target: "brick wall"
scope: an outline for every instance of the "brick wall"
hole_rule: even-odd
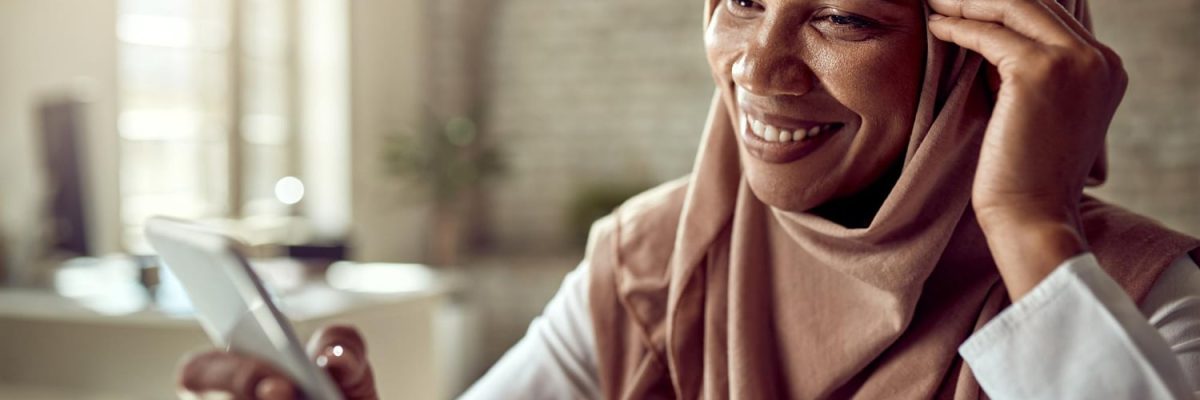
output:
[[[1160,220],[1170,226],[1200,236],[1200,0],[1160,0],[1148,2],[1133,2],[1122,0],[1092,0],[1097,35],[1121,54],[1130,76],[1130,88],[1109,132],[1110,175],[1108,183],[1097,192],[1100,196]]]
[[[626,0],[584,1],[507,0],[498,2],[489,42],[490,62],[484,72],[486,133],[501,142],[509,155],[510,175],[495,191],[497,236],[508,248],[533,249],[560,247],[570,242],[566,229],[565,213],[572,199],[583,186],[613,182],[660,182],[688,173],[697,148],[713,86],[703,55],[700,5],[695,1],[648,1]]]

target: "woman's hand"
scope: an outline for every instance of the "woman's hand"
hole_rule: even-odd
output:
[[[972,204],[1011,297],[1016,300],[1029,291],[1063,261],[1087,250],[1079,225],[1078,206],[1087,175],[1104,148],[1106,132],[1127,85],[1127,77],[1117,54],[1096,40],[1087,29],[1054,0],[928,0],[933,11],[927,28],[937,38],[980,53],[994,67],[993,74],[999,81],[993,113],[986,130],[972,191]]]
[[[179,373],[179,384],[184,391],[194,394],[221,392],[231,395],[233,399],[291,400],[297,398],[298,389],[289,379],[265,362],[238,354],[217,350],[191,355],[185,362]],[[325,327],[314,334],[307,347],[309,355],[318,365],[329,373],[347,400],[378,399],[370,365],[367,361],[365,343],[356,329],[346,326],[335,325]]]

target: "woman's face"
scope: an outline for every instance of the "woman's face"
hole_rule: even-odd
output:
[[[736,131],[745,174],[755,195],[770,206],[792,211],[805,211],[828,201],[853,195],[881,176],[904,151],[911,132],[925,60],[925,20],[921,0],[715,0],[719,2],[705,34],[708,58],[718,83],[735,95]]]

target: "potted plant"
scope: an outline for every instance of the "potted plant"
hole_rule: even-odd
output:
[[[434,265],[454,265],[460,252],[463,235],[463,224],[468,205],[468,196],[481,185],[503,174],[502,158],[497,148],[479,139],[477,126],[472,119],[462,116],[443,118],[427,112],[418,130],[398,133],[389,137],[385,146],[385,165],[389,174],[415,183],[426,193],[425,200],[431,202],[433,210],[428,247],[428,261]]]

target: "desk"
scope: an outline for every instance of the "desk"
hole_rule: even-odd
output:
[[[15,289],[0,291],[0,373],[0,398],[22,398],[56,400],[64,398],[103,399],[175,399],[175,371],[182,354],[212,347],[194,318],[174,316],[151,309],[120,315],[105,315],[73,300],[48,291]],[[318,327],[331,323],[346,323],[359,327],[365,337],[382,398],[437,399],[450,397],[452,373],[444,353],[455,345],[446,341],[457,336],[442,323],[448,310],[452,310],[448,286],[438,285],[397,294],[366,294],[341,291],[320,283],[310,283],[281,297],[281,310],[291,318],[300,337],[305,339]]]

